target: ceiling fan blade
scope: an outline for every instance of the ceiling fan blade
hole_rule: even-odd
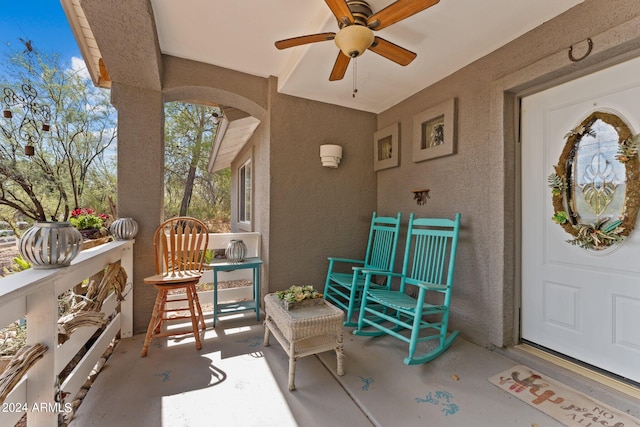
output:
[[[311,43],[332,40],[335,38],[335,33],[331,32],[324,33],[315,34],[296,37],[282,40],[275,42],[275,46],[279,49],[284,49]]]
[[[346,0],[324,0],[338,21],[346,25],[350,25],[354,23],[354,18],[347,4]]]
[[[351,59],[350,57],[345,55],[340,51],[336,60],[330,76],[329,81],[341,80],[344,76],[348,67],[349,63]]]
[[[368,18],[367,25],[373,30],[380,30],[411,16],[436,4],[440,1],[438,0],[398,0]]]
[[[405,66],[412,62],[417,56],[417,54],[379,37],[375,37],[372,45],[368,49],[388,59],[401,65]]]

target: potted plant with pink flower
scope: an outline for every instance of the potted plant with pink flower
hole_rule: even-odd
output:
[[[97,213],[94,209],[88,208],[77,208],[71,212],[70,221],[72,225],[78,229],[84,238],[102,237],[107,234],[105,230],[104,234],[102,229],[106,229],[106,223],[109,219],[109,215],[102,213]]]

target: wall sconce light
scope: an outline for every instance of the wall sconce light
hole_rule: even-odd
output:
[[[337,168],[341,160],[342,156],[342,147],[339,145],[326,144],[320,146],[320,155],[322,163],[322,166],[332,168]]]
[[[429,193],[430,189],[422,189],[418,190],[413,190],[412,193],[414,193],[414,200],[416,200],[418,205],[422,205],[426,204],[427,199],[431,198],[430,197]]]

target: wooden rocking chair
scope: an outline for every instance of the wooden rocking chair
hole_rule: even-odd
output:
[[[203,222],[191,217],[176,217],[161,223],[154,235],[155,261],[157,274],[144,279],[145,283],[153,285],[157,291],[156,300],[141,354],[144,358],[147,354],[149,345],[152,338],[180,335],[194,333],[197,350],[201,349],[200,329],[205,330],[204,317],[198,297],[196,286],[201,278],[204,265],[205,252],[208,245],[208,231],[206,226]],[[187,330],[163,330],[163,325],[169,321],[174,321],[180,319],[189,319],[192,327]],[[184,297],[179,299],[172,299],[171,303],[182,302],[182,307],[168,308],[169,292],[173,290],[184,290]],[[170,312],[178,314],[168,317]]]
[[[460,223],[460,214],[456,213],[454,220],[425,218],[415,219],[411,213],[410,218],[402,273],[384,273],[400,279],[399,290],[393,290],[389,279],[385,290],[371,284],[371,277],[380,273],[373,270],[364,270],[365,282],[357,328],[354,335],[371,336],[391,335],[409,344],[409,355],[403,362],[409,365],[426,363],[434,359],[448,349],[458,334],[458,330],[447,335],[448,322],[456,254]],[[438,346],[417,356],[418,344],[429,340],[438,340]],[[421,334],[421,330],[433,330],[435,334]]]
[[[363,269],[376,270],[378,276],[384,276],[384,272],[391,272],[394,265],[399,234],[401,213],[397,213],[397,217],[377,217],[374,211],[372,218],[366,252],[364,260],[329,257],[329,265],[324,290],[324,298],[347,312],[344,325],[354,327],[358,324],[351,321],[355,309],[359,308],[364,281]],[[345,272],[345,267],[351,266],[353,270]],[[376,287],[372,283],[370,287]]]

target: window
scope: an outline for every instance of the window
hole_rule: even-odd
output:
[[[251,223],[251,199],[252,177],[251,160],[247,160],[239,169],[239,190],[238,199],[239,201],[238,218],[239,223]]]

